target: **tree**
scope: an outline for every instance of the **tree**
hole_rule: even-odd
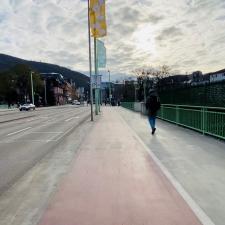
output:
[[[0,75],[0,94],[1,98],[3,101],[7,101],[8,103],[17,102],[23,102],[29,100],[31,100],[31,69],[26,65],[22,64],[18,64],[9,70],[1,74]],[[43,90],[43,80],[42,82],[40,75],[34,71],[33,76],[33,81],[34,89],[36,100],[37,101],[39,100],[39,96],[42,94]]]
[[[159,66],[161,67],[155,68],[150,66],[150,67],[146,69],[142,68],[143,69],[137,69],[133,71],[133,72],[137,78],[137,80],[140,92],[141,98],[146,100],[146,96],[149,89],[153,88],[158,90],[159,92],[164,84],[164,78],[170,76],[171,72],[171,71],[170,67],[166,65]]]
[[[142,100],[146,101],[148,90],[151,88],[153,88],[154,80],[155,69],[152,67],[147,68],[149,69],[140,68],[133,71],[133,72],[137,79],[137,90],[138,88],[137,98],[139,101],[143,101]]]
[[[12,73],[8,71],[9,72],[7,72],[0,74],[0,97],[1,101],[8,102],[8,104],[14,103],[17,98],[16,82],[16,78],[15,77]]]

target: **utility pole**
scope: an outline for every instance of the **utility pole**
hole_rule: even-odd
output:
[[[34,97],[33,84],[33,75],[32,77],[33,72],[31,70],[31,84],[32,98],[32,104],[34,104]]]

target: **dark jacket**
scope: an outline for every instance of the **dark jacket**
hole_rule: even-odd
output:
[[[148,116],[156,116],[157,114],[157,112],[160,108],[160,102],[158,97],[156,96],[149,96],[146,102],[146,108],[148,112]]]

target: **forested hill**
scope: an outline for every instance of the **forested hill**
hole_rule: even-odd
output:
[[[64,77],[64,78],[69,80],[71,79],[75,82],[77,87],[83,87],[88,88],[88,86],[89,78],[85,75],[81,73],[67,69],[67,68],[52,64],[39,62],[25,60],[11,56],[3,54],[0,54],[0,72],[8,70],[12,67],[18,64],[25,64],[32,68],[34,70],[38,71],[39,73],[43,73],[54,72],[62,74]]]

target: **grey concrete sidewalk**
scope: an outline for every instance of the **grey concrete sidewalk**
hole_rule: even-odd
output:
[[[208,136],[204,136],[197,132],[174,125],[163,121],[157,120],[157,128],[155,136],[152,136],[150,132],[150,128],[146,117],[132,111],[122,108],[116,108],[116,111],[124,118],[127,123],[167,169],[176,179],[188,193],[192,198],[204,211],[216,225],[225,225],[225,215],[225,142],[216,139]]]

